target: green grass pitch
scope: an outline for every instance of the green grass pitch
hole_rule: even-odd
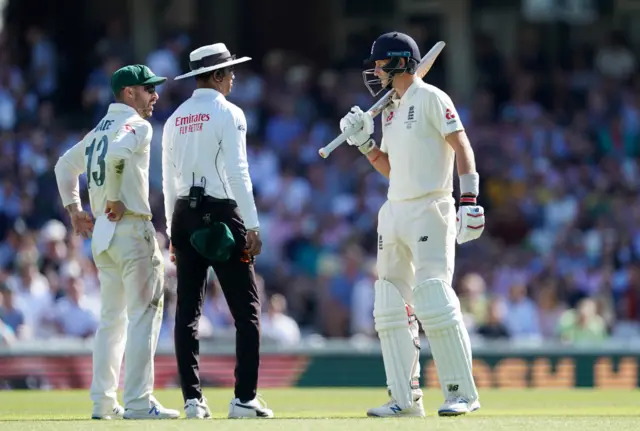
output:
[[[434,430],[495,431],[506,430],[539,431],[640,430],[640,391],[618,390],[481,390],[482,409],[467,416],[454,418],[439,418],[435,413],[442,399],[440,392],[429,390],[425,395],[426,418],[366,418],[365,413],[367,408],[386,402],[385,389],[310,388],[265,389],[260,392],[277,416],[274,420],[226,420],[227,407],[233,393],[230,388],[206,388],[205,392],[214,415],[214,420],[190,421],[182,419],[167,421],[90,421],[91,405],[87,391],[0,391],[0,431],[54,430],[160,430],[213,430],[218,431],[251,429],[268,431],[305,430],[347,431]],[[165,406],[181,410],[182,400],[179,390],[158,390],[155,395]]]

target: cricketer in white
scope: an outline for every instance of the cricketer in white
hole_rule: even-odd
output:
[[[62,203],[69,211],[75,231],[85,237],[92,234],[92,252],[98,271],[101,293],[101,315],[93,346],[93,377],[90,392],[93,403],[92,419],[107,419],[123,417],[127,419],[162,419],[179,417],[179,411],[164,408],[152,395],[154,383],[154,358],[161,325],[164,295],[163,289],[164,275],[163,258],[159,249],[151,219],[148,181],[152,126],[141,116],[150,117],[158,97],[154,85],[163,83],[167,79],[154,75],[145,65],[124,66],[112,76],[112,88],[119,103],[111,104],[105,117],[83,139],[62,155],[55,167],[55,172]],[[78,176],[86,172],[91,209],[97,219],[93,227],[91,215],[81,211]],[[126,351],[127,362],[124,380],[124,409],[118,404],[117,392],[123,355]]]
[[[369,72],[377,78],[365,81],[370,90],[374,82],[384,88],[390,84],[397,90],[397,97],[381,115],[383,141],[379,149],[370,136],[374,129],[373,118],[356,106],[340,122],[341,131],[354,126],[362,129],[347,142],[358,147],[378,172],[389,179],[388,199],[379,212],[377,269],[379,278],[375,284],[374,319],[380,341],[391,400],[383,406],[369,409],[368,416],[425,416],[418,380],[420,375],[418,319],[425,331],[436,366],[445,401],[438,411],[440,416],[455,416],[476,410],[480,407],[478,394],[472,372],[472,356],[469,336],[462,319],[459,300],[451,286],[455,259],[455,242],[462,243],[478,238],[484,229],[484,209],[475,203],[479,192],[479,177],[475,169],[474,154],[452,101],[445,92],[424,82],[412,73],[420,59],[418,47],[409,36],[396,32],[383,35],[374,42],[370,60],[376,67]],[[453,168],[456,157],[461,191],[460,207],[457,216],[453,196]]]

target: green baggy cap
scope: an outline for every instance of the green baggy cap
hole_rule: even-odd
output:
[[[190,238],[190,242],[194,249],[204,257],[210,260],[220,262],[227,261],[230,257],[236,245],[235,240],[228,226],[221,222],[213,222],[208,227],[195,231]]]
[[[168,78],[156,76],[147,66],[139,64],[122,67],[115,72],[114,72],[111,78],[111,87],[114,94],[116,94],[122,89],[126,87],[141,85],[159,85],[165,82]]]

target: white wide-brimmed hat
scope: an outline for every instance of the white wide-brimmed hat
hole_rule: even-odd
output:
[[[231,66],[237,64],[249,61],[251,57],[242,57],[238,59],[230,53],[225,44],[220,43],[199,47],[190,53],[190,67],[191,71],[185,74],[175,77],[174,80],[178,80],[194,76],[215,70]]]

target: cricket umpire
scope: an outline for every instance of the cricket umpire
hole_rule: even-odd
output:
[[[260,337],[260,303],[252,260],[261,252],[259,224],[248,167],[246,147],[246,120],[243,111],[226,99],[233,85],[233,66],[251,60],[248,56],[236,59],[222,42],[198,48],[190,53],[190,72],[174,79],[195,78],[197,88],[189,99],[179,106],[165,124],[163,134],[163,187],[168,235],[171,241],[170,251],[177,268],[177,303],[175,327],[175,347],[186,416],[190,418],[210,418],[211,413],[202,392],[199,371],[199,350],[198,325],[203,305],[208,268],[213,267],[235,322],[236,340],[235,397],[229,404],[229,418],[273,418],[273,413],[257,395]]]

